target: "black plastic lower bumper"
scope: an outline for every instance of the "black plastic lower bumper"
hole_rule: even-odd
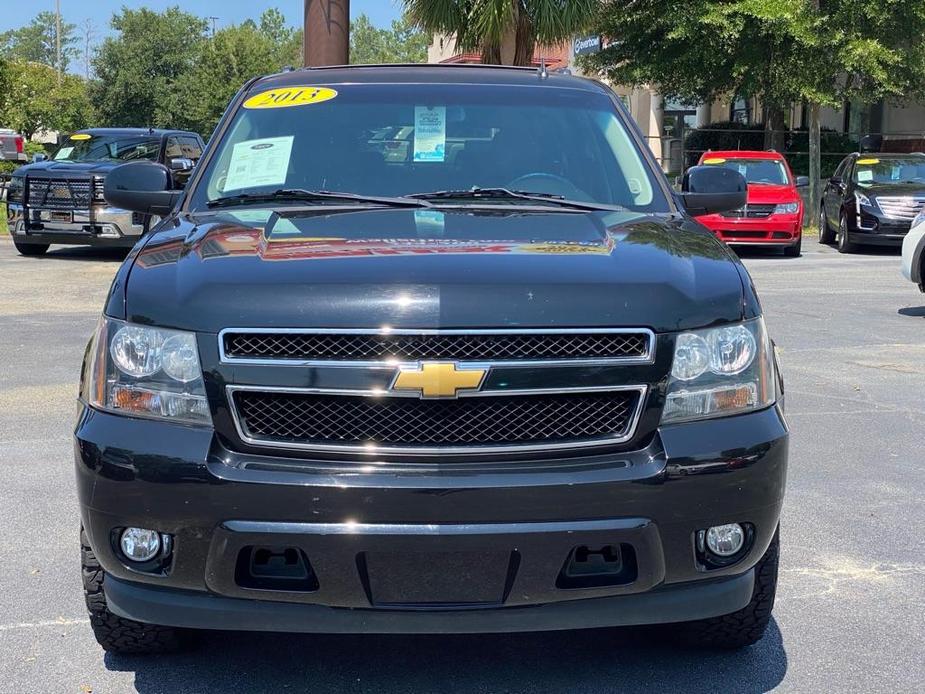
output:
[[[118,615],[138,621],[178,627],[232,630],[316,633],[464,633],[515,632],[640,625],[682,622],[728,614],[744,607],[751,599],[755,573],[750,570],[738,576],[719,580],[679,585],[633,595],[566,601],[530,606],[459,610],[401,610],[333,608],[322,605],[292,604],[231,598],[190,591],[180,591],[127,582],[107,577],[105,591],[109,608]]]

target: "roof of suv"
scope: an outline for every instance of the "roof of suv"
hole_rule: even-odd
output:
[[[398,83],[470,84],[517,86],[552,86],[601,93],[606,93],[604,87],[596,81],[558,72],[548,72],[544,78],[536,68],[501,66],[457,64],[397,64],[393,65],[368,65],[336,66],[291,70],[259,78],[250,86],[263,88],[281,86],[309,84],[317,85],[355,83],[379,84]]]
[[[703,157],[711,157],[731,159],[754,159],[781,160],[785,159],[782,154],[776,151],[770,150],[710,150],[703,155]]]
[[[181,133],[196,134],[189,131],[176,130],[172,129],[159,129],[136,127],[123,127],[119,128],[82,128],[70,134],[82,133],[100,136],[112,136],[116,137],[123,136],[145,135],[160,136],[175,133]]]

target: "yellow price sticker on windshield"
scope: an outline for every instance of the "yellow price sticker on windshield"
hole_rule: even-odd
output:
[[[726,163],[726,159],[722,158],[708,158],[703,160],[703,164],[708,165],[714,165]]]
[[[244,108],[253,109],[279,108],[315,104],[334,99],[339,93],[335,90],[327,87],[307,86],[297,86],[272,89],[248,98],[243,104]]]
[[[875,158],[868,158],[864,159],[859,159],[857,162],[858,165],[875,165],[880,163],[880,160]]]
[[[85,133],[77,133],[70,136],[70,140],[79,141],[85,140],[89,140],[93,137],[89,134]]]

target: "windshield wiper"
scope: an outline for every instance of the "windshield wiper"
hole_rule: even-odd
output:
[[[269,202],[316,202],[337,201],[370,204],[380,206],[412,208],[433,207],[424,200],[416,200],[400,197],[367,196],[353,193],[322,190],[292,189],[280,189],[272,192],[252,193],[245,193],[218,198],[208,202],[206,206],[213,208]]]
[[[622,211],[627,209],[621,206],[601,204],[568,199],[560,195],[507,189],[502,187],[494,187],[486,188],[474,187],[467,190],[448,190],[411,194],[404,197],[419,200],[449,200],[453,199],[468,200],[523,200],[574,209],[597,211]]]

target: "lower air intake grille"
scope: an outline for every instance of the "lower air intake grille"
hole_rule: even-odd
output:
[[[647,358],[650,348],[650,334],[642,331],[612,332],[526,333],[496,334],[340,334],[288,332],[229,332],[222,335],[225,356],[234,359],[287,359],[310,360],[377,361],[393,360],[412,361],[433,359],[466,361],[606,359],[630,359]]]
[[[407,447],[493,446],[564,443],[607,438],[624,439],[630,434],[640,395],[636,390],[546,395],[467,397],[454,400],[424,400],[415,398],[346,396],[253,391],[238,391],[233,395],[241,429],[247,438],[270,443],[313,445]]]

